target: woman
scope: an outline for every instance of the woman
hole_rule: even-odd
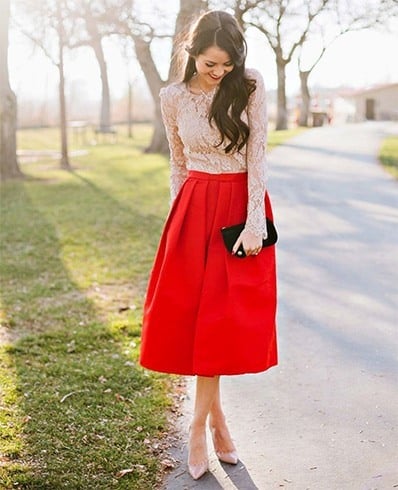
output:
[[[215,451],[220,461],[237,464],[238,456],[226,423],[220,400],[220,376],[264,371],[277,363],[275,322],[276,300],[275,260],[274,247],[262,248],[262,240],[267,235],[266,216],[272,220],[272,211],[266,188],[265,150],[267,125],[265,92],[262,77],[257,71],[245,69],[246,45],[243,35],[235,19],[223,11],[211,11],[200,17],[193,29],[187,48],[188,56],[183,82],[172,84],[161,90],[161,107],[171,152],[171,209],[165,225],[149,282],[144,311],[141,353],[141,364],[150,369],[162,372],[197,376],[194,414],[189,433],[188,469],[192,477],[198,480],[208,469],[205,422],[209,421]],[[230,255],[223,243],[221,228],[244,222],[245,226]],[[234,256],[241,244],[247,256],[243,258]]]

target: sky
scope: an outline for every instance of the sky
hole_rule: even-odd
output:
[[[398,64],[396,60],[396,48],[398,44],[398,21],[395,29],[374,31],[369,30],[347,33],[332,44],[312,73],[310,79],[310,86],[320,86],[329,87],[350,86],[354,88],[363,88],[378,84],[398,82]],[[57,87],[57,70],[40,51],[36,49],[18,32],[11,30],[10,37],[9,62],[11,85],[20,100],[45,100],[50,95],[55,98]],[[81,48],[66,55],[67,90],[70,95],[89,101],[100,100],[101,88],[97,63],[89,48]],[[138,90],[146,90],[145,80],[136,61],[131,55],[128,64],[123,58],[116,42],[109,38],[105,44],[105,49],[112,96],[117,99],[126,95],[128,76]],[[246,36],[249,47],[248,51],[247,66],[259,69],[264,76],[268,89],[276,89],[277,85],[275,64],[273,54],[264,37],[252,29]],[[296,58],[287,67],[287,93],[294,96],[299,90],[299,83]],[[167,72],[167,49],[157,46],[154,52],[163,78]],[[315,52],[320,47],[315,44],[307,46],[308,52]]]

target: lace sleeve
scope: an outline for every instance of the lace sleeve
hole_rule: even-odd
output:
[[[162,116],[165,127],[170,149],[170,184],[171,202],[173,202],[179,191],[187,176],[186,159],[183,150],[183,144],[178,133],[177,116],[177,99],[173,91],[173,86],[160,89],[160,96]]]
[[[245,228],[257,236],[267,237],[266,221],[264,200],[266,189],[267,170],[266,161],[267,133],[267,117],[266,96],[263,78],[257,70],[249,70],[247,76],[256,80],[256,88],[255,92],[251,94],[248,106],[248,119],[250,130],[250,134],[247,146],[248,195],[247,219]]]

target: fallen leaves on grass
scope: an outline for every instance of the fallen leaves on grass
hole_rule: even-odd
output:
[[[119,479],[123,477],[128,474],[132,473],[135,471],[141,472],[145,472],[145,466],[140,464],[136,464],[131,468],[120,470],[120,471],[116,473],[115,477]]]
[[[130,310],[134,311],[137,308],[136,305],[133,304],[133,305],[120,306],[118,309],[119,314],[120,313]]]
[[[170,459],[166,458],[162,460],[161,463],[165,470],[170,470],[175,468],[175,462]]]
[[[71,340],[67,345],[67,353],[75,353],[76,351],[76,344],[75,340]]]
[[[7,465],[12,462],[12,458],[11,458],[7,456],[0,455],[0,467],[3,466]]]
[[[120,471],[115,475],[117,479],[121,478],[127,474],[135,472],[134,471],[134,469],[132,468],[128,469],[124,469]]]
[[[60,399],[60,403],[62,403],[71,396],[78,393],[86,392],[89,390],[76,390],[78,391],[73,391],[63,396],[61,400]]]

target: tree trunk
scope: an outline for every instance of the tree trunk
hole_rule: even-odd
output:
[[[132,112],[133,106],[133,86],[131,82],[128,82],[128,101],[127,114],[128,134],[128,138],[133,138],[132,123],[133,125],[133,116]]]
[[[57,3],[58,23],[59,49],[59,61],[58,65],[59,75],[59,91],[60,113],[61,143],[61,159],[60,164],[62,169],[71,170],[71,166],[69,160],[68,152],[67,129],[66,104],[65,99],[65,88],[64,65],[64,33],[63,22],[60,3]]]
[[[152,138],[150,147],[149,147],[144,151],[149,152],[157,152],[165,154],[169,153],[169,147],[164,127],[160,110],[160,104],[155,113],[154,130]]]
[[[307,127],[308,125],[309,114],[310,108],[310,104],[311,98],[308,86],[308,79],[311,71],[299,71],[300,78],[301,94],[301,102],[300,109],[299,118],[298,122],[299,126]]]
[[[161,116],[159,93],[160,89],[166,84],[161,79],[153,59],[150,49],[150,43],[137,36],[133,36],[137,58],[148,84],[155,106],[155,117],[154,130],[151,142],[146,152],[154,152],[168,153],[168,144],[164,127]],[[208,0],[180,0],[180,8],[176,23],[175,33],[173,41],[173,50],[169,75],[169,81],[175,80],[179,73],[179,68],[177,62],[176,51],[180,45],[181,41],[180,32],[189,25],[192,18],[202,10],[207,8]]]
[[[0,180],[5,180],[15,178],[19,178],[23,176],[18,164],[16,152],[16,134],[17,106],[16,97],[9,84],[8,61],[8,31],[9,21],[10,1],[6,0],[3,4],[3,13],[0,17]]]
[[[23,177],[23,175],[18,164],[16,152],[16,132],[17,106],[16,97],[14,93],[10,88],[5,90],[0,87],[0,180],[4,181],[4,180]]]
[[[104,132],[109,131],[111,127],[111,108],[109,82],[107,71],[107,66],[102,45],[102,40],[97,28],[97,27],[91,18],[86,18],[87,28],[92,41],[91,45],[94,49],[95,55],[99,65],[102,87],[102,92],[101,105],[99,129]]]
[[[173,43],[170,67],[168,77],[168,81],[171,82],[181,78],[182,74],[180,65],[181,59],[179,51],[181,48],[184,49],[184,41],[192,22],[196,16],[198,14],[208,8],[208,0],[180,0],[180,8],[177,16],[175,28],[175,34],[173,39]]]
[[[150,51],[150,43],[137,36],[134,36],[134,42],[137,59],[144,74],[155,105],[155,120],[153,136],[149,146],[145,152],[158,153],[156,152],[167,153],[168,149],[168,145],[165,130],[162,122],[159,95],[160,90],[164,84],[162,81],[158,72]]]
[[[277,93],[277,113],[276,130],[283,130],[287,129],[288,125],[287,111],[286,90],[286,65],[285,60],[278,56],[276,57],[277,69],[277,78],[278,82]]]

